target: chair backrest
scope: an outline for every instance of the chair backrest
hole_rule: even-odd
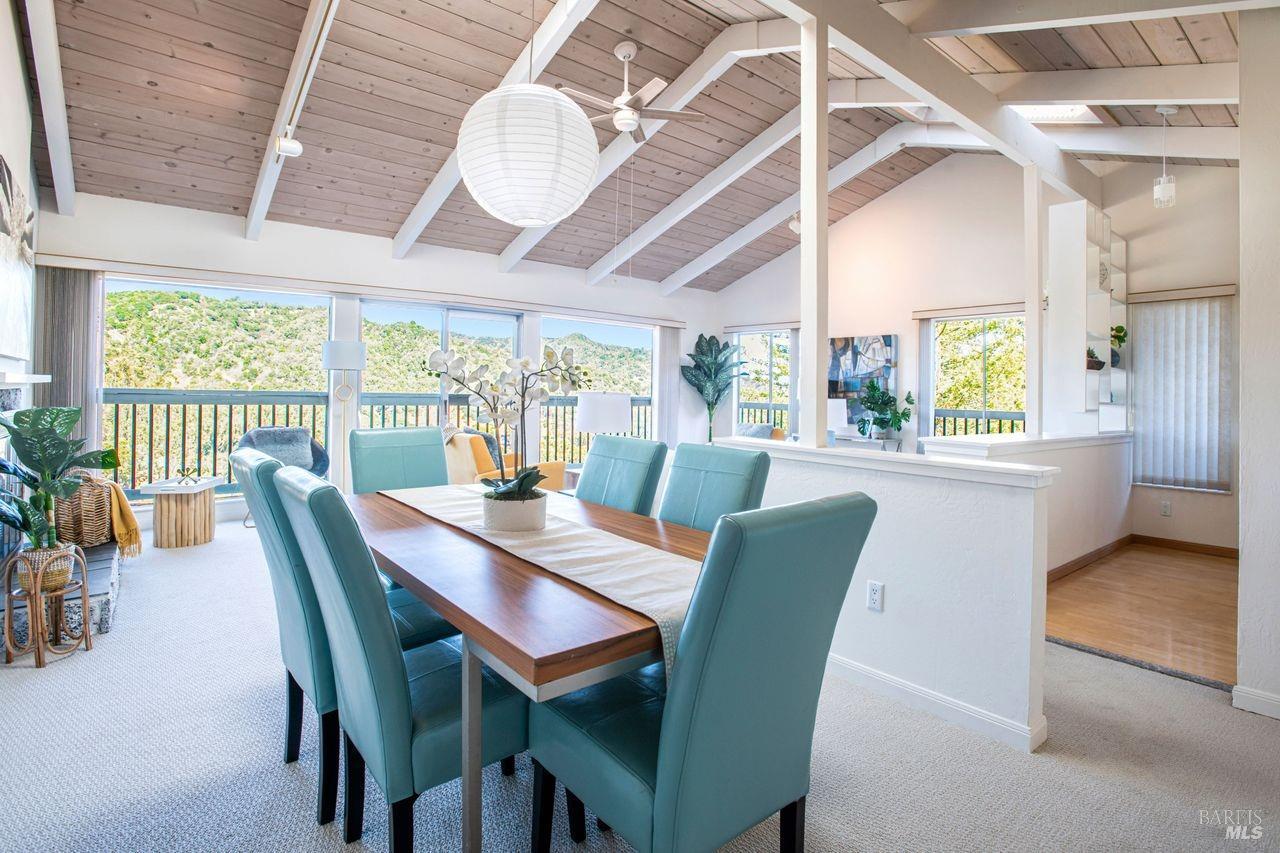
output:
[[[341,725],[391,803],[413,793],[410,745],[412,731],[411,710],[406,671],[397,635],[371,552],[337,488],[297,468],[284,468],[274,475],[281,502],[291,522],[313,580],[330,645]]]
[[[686,444],[677,447],[658,514],[659,519],[706,531],[712,530],[721,516],[753,509],[760,507],[770,465],[768,453],[748,451],[703,444]]]
[[[277,611],[282,657],[286,667],[321,714],[336,708],[336,695],[328,640],[314,587],[288,518],[280,502],[273,477],[282,466],[279,461],[256,449],[241,448],[230,455],[230,465],[256,524],[256,530],[265,554]]]
[[[715,527],[679,640],[662,719],[655,795],[653,849],[657,851],[713,849],[808,792],[812,738],[820,690],[835,625],[876,511],[875,502],[859,492],[726,516]]]
[[[237,448],[254,448],[279,461],[284,465],[295,465],[303,468],[318,476],[324,476],[328,471],[330,459],[327,452],[312,436],[311,430],[304,427],[278,427],[256,427],[245,432],[237,443]]]
[[[393,489],[443,485],[449,482],[442,430],[438,427],[420,427],[422,428],[353,430],[350,434],[350,461],[354,493],[358,494]]]
[[[650,513],[668,446],[661,442],[609,435],[598,435],[593,438],[575,493],[579,499],[643,515]]]

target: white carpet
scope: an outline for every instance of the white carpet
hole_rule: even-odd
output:
[[[93,648],[36,671],[29,657],[0,671],[0,850],[94,851],[193,850],[344,850],[339,821],[323,829],[314,824],[315,720],[308,708],[300,762],[282,765],[283,675],[268,581],[254,531],[223,523],[210,547],[155,551],[124,567],[116,623]],[[1280,722],[1232,709],[1224,692],[1051,645],[1046,692],[1049,740],[1039,753],[1028,756],[834,678],[827,682],[819,715],[807,828],[809,850],[1280,850]],[[527,851],[530,771],[526,756],[513,779],[486,772],[486,850]],[[459,790],[455,782],[423,795],[415,806],[418,851],[460,849]],[[1221,828],[1199,826],[1200,809],[1251,809],[1263,820],[1261,840],[1227,841]],[[386,818],[380,793],[369,785],[364,848],[385,851]],[[588,843],[579,849],[569,841],[558,805],[555,849],[623,850],[627,846],[589,824]],[[777,850],[776,817],[729,844],[732,851]]]

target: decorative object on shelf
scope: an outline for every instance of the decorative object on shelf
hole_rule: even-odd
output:
[[[730,393],[734,380],[747,375],[741,368],[746,362],[736,357],[741,350],[740,346],[721,341],[715,336],[700,334],[695,343],[694,352],[687,354],[693,364],[681,365],[681,375],[702,397],[708,411],[708,442],[712,441],[715,413],[718,407]]]
[[[505,457],[499,459],[499,477],[483,480],[492,489],[484,495],[486,525],[490,517],[490,502],[531,503],[545,494],[534,487],[546,477],[536,467],[524,464],[528,457],[526,421],[530,407],[548,400],[553,393],[574,394],[587,380],[586,370],[575,364],[573,348],[566,348],[560,353],[546,346],[540,364],[529,357],[507,359],[506,370],[490,380],[488,365],[483,365],[469,370],[465,360],[453,351],[435,350],[428,359],[428,367],[431,372],[446,379],[446,393],[467,393],[471,395],[471,403],[479,407],[481,422],[493,423],[499,438],[504,439],[508,430],[513,431],[515,451],[513,476],[508,477]],[[544,508],[498,509],[493,517],[496,524],[529,522],[509,519],[524,514],[541,513],[537,527],[495,527],[491,529],[511,530],[541,529],[545,522],[545,501],[536,500]]]
[[[1109,284],[1110,276],[1110,265],[1105,261],[1099,261],[1099,285],[1101,290],[1109,292],[1110,290]]]
[[[560,221],[578,209],[593,189],[600,156],[596,133],[582,110],[564,93],[534,82],[532,38],[537,33],[531,8],[531,26],[529,82],[502,86],[484,95],[469,108],[459,128],[456,153],[459,172],[473,198],[490,216],[519,227],[541,227]]]
[[[33,652],[37,669],[46,665],[46,655],[62,656],[76,650],[83,644],[86,651],[92,648],[90,620],[84,618],[90,611],[87,565],[83,551],[75,545],[58,546],[15,551],[7,557],[0,572],[4,595],[4,629],[5,663],[11,663],[18,657]],[[66,616],[66,596],[79,592],[81,617],[78,631],[69,630]],[[18,605],[24,605],[28,620],[25,642],[17,641],[14,616]],[[77,565],[80,571],[80,578],[73,581],[70,574]],[[18,581],[18,591],[13,586],[15,573]]]
[[[842,430],[846,431],[851,422],[849,408],[850,402],[848,398],[828,398],[827,403],[827,425],[838,436]]]
[[[627,393],[583,391],[578,393],[575,425],[578,431],[593,434],[609,433],[614,434],[630,434],[633,428],[632,417],[631,396]]]
[[[189,467],[176,469],[178,474],[177,483],[180,485],[187,485],[197,483],[200,476],[198,467],[190,466]]]
[[[1159,105],[1154,108],[1162,117],[1162,153],[1161,157],[1162,175],[1154,180],[1153,193],[1154,206],[1158,209],[1170,208],[1176,205],[1176,185],[1174,176],[1168,174],[1167,167],[1167,130],[1169,118],[1178,113],[1179,107],[1170,105]]]
[[[1124,325],[1116,325],[1111,327],[1111,366],[1115,368],[1119,367],[1120,359],[1120,349],[1124,346],[1127,341],[1128,332]]]
[[[1091,371],[1101,371],[1105,366],[1105,362],[1098,358],[1093,347],[1087,348],[1086,368]]]
[[[525,467],[518,470],[512,478],[504,481],[485,479],[481,482],[492,490],[484,494],[484,525],[486,529],[509,532],[525,532],[545,529],[546,513],[546,493],[535,487],[546,478],[536,467]]]
[[[15,174],[0,152],[0,355],[22,360],[31,359],[31,334],[34,287],[34,230],[35,214]]]
[[[910,392],[905,395],[904,401],[907,405],[899,410],[897,397],[882,387],[876,379],[869,379],[859,400],[865,414],[857,420],[857,426],[860,434],[879,440],[888,438],[891,431],[898,431],[910,420],[912,412],[910,406],[916,404]]]

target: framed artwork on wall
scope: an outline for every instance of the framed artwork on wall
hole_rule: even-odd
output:
[[[829,342],[828,399],[847,399],[847,420],[845,425],[856,423],[863,411],[858,399],[868,381],[873,379],[890,392],[896,394],[896,357],[897,335],[878,335],[832,338]],[[831,424],[838,429],[841,424]]]
[[[31,359],[31,328],[34,270],[33,236],[35,213],[6,160],[0,153],[0,355],[22,360]]]

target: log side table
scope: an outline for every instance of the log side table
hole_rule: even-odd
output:
[[[154,497],[153,518],[153,545],[158,548],[186,547],[209,543],[214,537],[214,524],[215,488],[226,481],[221,477],[202,477],[195,481],[183,483],[177,478],[155,482],[139,488],[139,492]]]

